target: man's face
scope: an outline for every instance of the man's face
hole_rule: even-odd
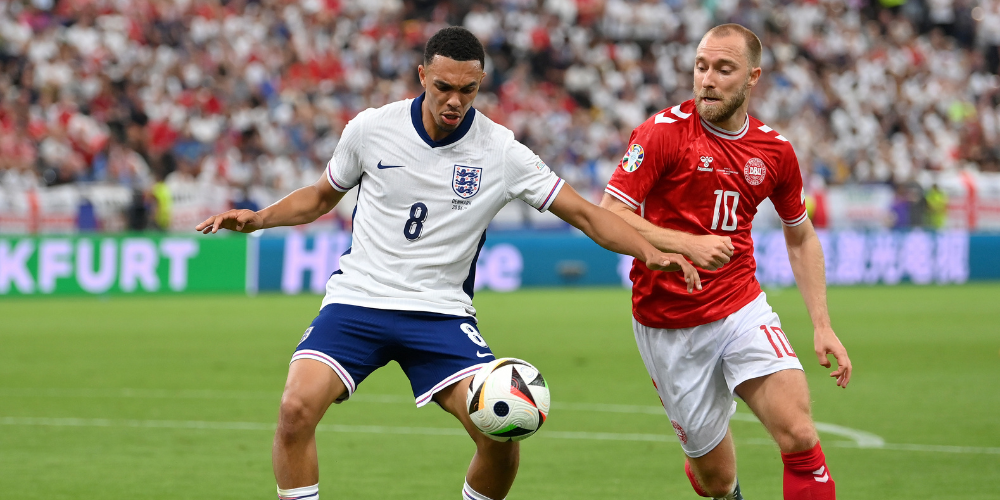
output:
[[[436,54],[429,64],[417,67],[420,81],[425,90],[425,102],[432,115],[435,126],[442,132],[449,133],[455,130],[461,123],[476,97],[485,74],[479,60],[458,61]]]
[[[745,103],[751,88],[756,85],[761,72],[759,68],[750,68],[746,55],[746,42],[739,36],[710,36],[703,39],[697,48],[693,87],[695,102],[699,115],[710,122],[722,122],[728,120]]]

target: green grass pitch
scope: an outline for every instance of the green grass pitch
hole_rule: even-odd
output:
[[[275,498],[270,458],[272,431],[290,354],[321,301],[315,296],[191,296],[151,298],[0,299],[0,499],[226,499]],[[771,290],[768,295],[807,370],[817,421],[848,428],[841,432],[820,432],[841,499],[936,499],[1000,498],[1000,284],[981,284],[956,287],[890,287],[830,289],[830,306],[835,327],[852,355],[856,373],[847,391],[837,388],[812,353],[811,330],[801,299],[795,290]],[[569,289],[477,294],[481,330],[497,354],[525,358],[538,366],[552,386],[552,416],[540,433],[523,443],[521,468],[510,499],[696,498],[682,472],[683,456],[637,353],[631,333],[628,292],[609,289]],[[318,434],[323,498],[378,499],[457,498],[473,447],[450,416],[433,406],[417,410],[401,370],[393,363],[363,382],[354,400],[330,409]],[[742,404],[732,426],[737,441],[741,484],[748,500],[781,499],[781,465],[777,450]],[[857,447],[865,438],[885,441],[881,448]]]

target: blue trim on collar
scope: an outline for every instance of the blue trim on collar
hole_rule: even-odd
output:
[[[445,146],[452,144],[463,138],[470,130],[476,114],[475,108],[470,108],[458,127],[441,141],[435,141],[427,134],[422,121],[422,104],[426,95],[422,93],[421,95],[413,100],[411,104],[411,119],[413,127],[421,138],[429,147],[433,148]]]

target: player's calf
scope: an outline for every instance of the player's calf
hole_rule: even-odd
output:
[[[704,497],[729,499],[731,495],[736,488],[737,478],[735,449],[730,431],[726,429],[725,435],[719,443],[706,454],[696,457],[688,457],[685,463],[685,472],[696,493]]]
[[[477,456],[481,456],[485,462],[500,470],[516,470],[519,464],[519,443],[511,441],[505,442],[500,442],[489,439],[481,435],[475,438],[477,449]]]
[[[272,461],[280,496],[297,500],[311,500],[312,488],[318,489],[319,470],[315,440],[315,428],[331,403],[347,390],[339,378],[326,364],[310,359],[295,360],[291,365],[279,409],[279,417],[272,452]]]
[[[470,376],[438,392],[434,397],[435,401],[446,411],[455,416],[461,423],[475,443],[477,449],[468,469],[463,487],[463,500],[501,500],[505,498],[515,479],[519,464],[519,443],[494,441],[483,434],[475,427],[469,415],[466,397],[472,377]]]
[[[300,398],[290,397],[286,394],[282,399],[272,452],[272,461],[277,482],[279,499],[286,500],[300,500],[300,496],[305,495],[304,499],[312,500],[310,493],[318,495],[318,482],[319,476],[315,437],[315,429],[319,419]],[[313,493],[312,488],[317,490]]]
[[[503,500],[512,485],[519,466],[519,442],[496,442],[479,433],[474,434],[470,433],[477,445],[477,450],[469,466],[463,491],[467,499],[474,500]]]
[[[685,460],[685,472],[694,490],[699,496],[725,500],[743,500],[740,490],[738,479],[733,474],[722,474],[708,475],[701,479],[697,478],[691,467],[690,460]]]

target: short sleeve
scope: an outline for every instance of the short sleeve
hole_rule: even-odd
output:
[[[326,176],[332,187],[338,191],[344,192],[348,191],[359,183],[363,170],[361,161],[364,144],[362,140],[363,116],[365,112],[360,113],[346,125],[332,157],[326,168]]]
[[[794,153],[789,147],[779,160],[781,163],[779,169],[781,174],[770,198],[782,222],[787,226],[796,226],[801,224],[808,218],[804,200],[803,182],[798,162]]]
[[[509,199],[519,198],[543,213],[548,209],[565,183],[535,154],[527,147],[515,140],[511,140],[511,145],[507,148],[504,165],[504,179]]]
[[[638,210],[649,192],[662,175],[669,162],[665,160],[670,157],[669,152],[664,150],[662,137],[653,134],[653,127],[648,126],[648,122],[634,130],[630,138],[629,145],[619,165],[615,170],[605,190],[609,194],[621,201],[634,210]]]

